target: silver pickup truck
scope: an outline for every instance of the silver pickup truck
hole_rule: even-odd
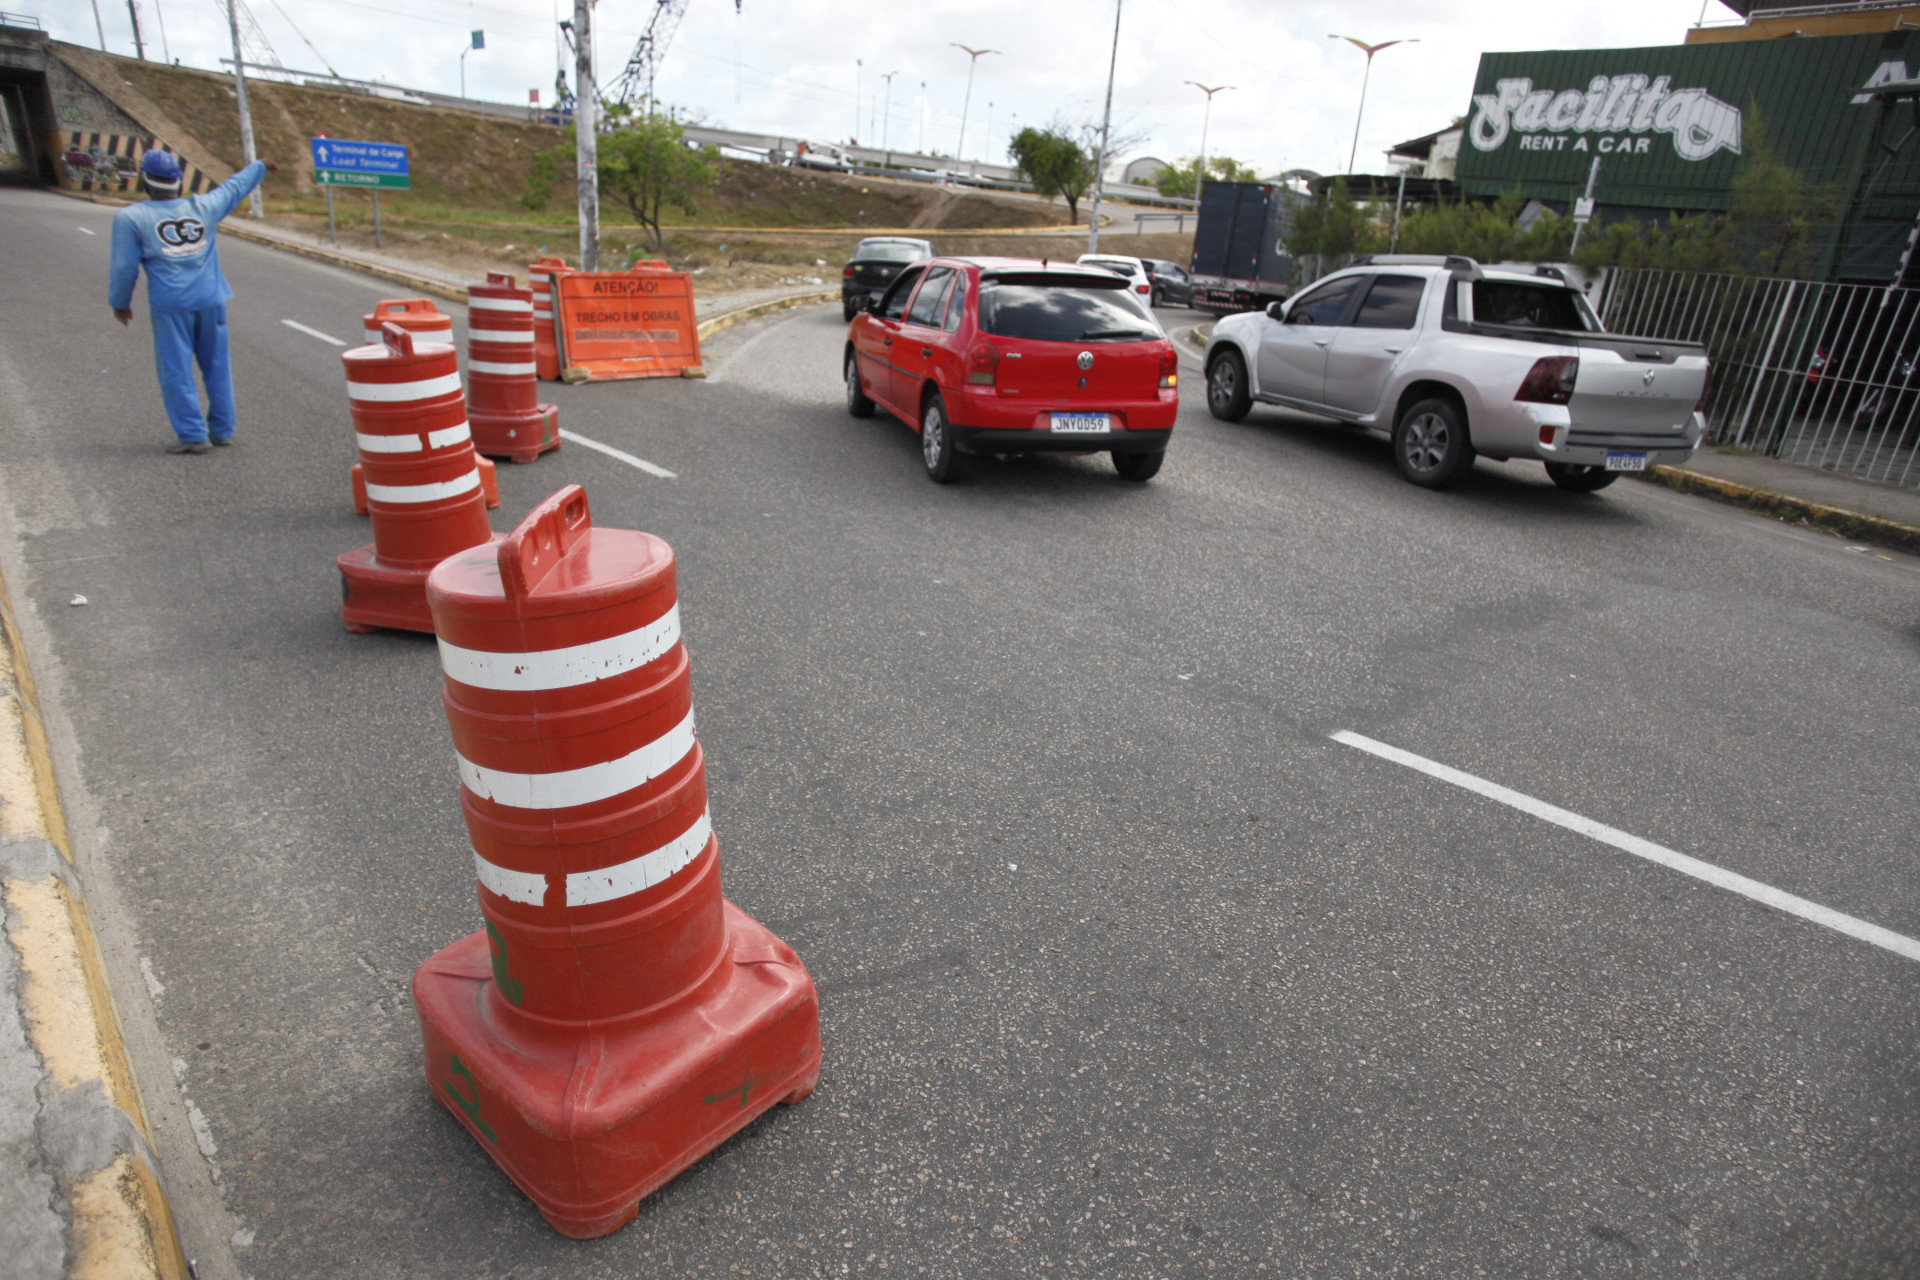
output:
[[[1208,407],[1216,419],[1241,421],[1255,400],[1312,412],[1391,435],[1394,460],[1405,478],[1426,488],[1448,485],[1470,468],[1476,456],[1539,459],[1560,488],[1587,493],[1608,485],[1618,474],[1685,460],[1701,443],[1710,370],[1702,345],[1605,333],[1583,296],[1551,268],[1484,268],[1464,257],[1377,256],[1360,260],[1265,311],[1231,315],[1216,323],[1206,353]]]

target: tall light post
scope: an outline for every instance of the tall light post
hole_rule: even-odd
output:
[[[1091,204],[1088,253],[1098,252],[1099,221],[1111,120],[1111,106],[1120,31],[1122,0],[1116,0],[1114,31],[1100,140],[1095,165],[1093,200]]]
[[[1345,40],[1366,54],[1366,63],[1355,128],[1347,172],[1351,175],[1357,152],[1357,146],[1363,114],[1372,58],[1378,53],[1397,44],[1418,42],[1417,38],[1388,41],[1374,45],[1370,45],[1356,38],[1329,32],[1328,38]]]
[[[854,109],[854,127],[850,142],[857,145],[857,136],[860,130],[860,105],[863,63],[863,59],[856,59],[856,91]]]
[[[1194,191],[1194,200],[1197,208],[1200,201],[1206,166],[1208,129],[1210,122],[1210,113],[1212,97],[1218,92],[1235,88],[1235,86],[1227,85],[1210,87],[1191,80],[1184,82],[1201,90],[1206,96],[1206,106],[1203,118],[1203,130]]]
[[[886,81],[887,86],[883,100],[882,131],[882,150],[886,151],[888,143],[888,131],[890,119],[890,92],[892,79],[899,74],[898,70],[884,74],[881,78]]]
[[[979,57],[988,54],[996,54],[1001,51],[990,49],[976,49],[950,41],[951,46],[962,50],[970,56],[969,73],[966,92],[963,102],[963,109],[959,139],[955,159],[960,160],[964,159],[964,138],[975,66]]]

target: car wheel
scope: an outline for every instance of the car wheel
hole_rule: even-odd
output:
[[[1607,487],[1617,478],[1618,473],[1606,471],[1602,466],[1548,462],[1544,465],[1550,479],[1557,487],[1570,492],[1591,493]]]
[[[1150,293],[1150,307],[1157,309],[1163,305],[1164,297],[1163,293],[1160,289],[1156,288]]]
[[[1393,450],[1396,463],[1403,477],[1415,484],[1436,489],[1452,484],[1472,465],[1475,456],[1468,437],[1464,414],[1451,400],[1432,398],[1412,404],[1401,416],[1393,432]]]
[[[1230,349],[1222,352],[1209,366],[1207,373],[1207,398],[1209,411],[1217,419],[1230,422],[1241,422],[1248,414],[1251,404],[1244,361],[1237,351]]]
[[[845,367],[847,411],[853,418],[871,418],[875,412],[876,404],[865,392],[861,384],[856,356],[850,352],[846,359]]]
[[[1118,475],[1124,480],[1135,482],[1143,482],[1150,479],[1161,469],[1165,455],[1164,450],[1152,452],[1114,452],[1111,456]]]
[[[959,478],[961,463],[953,444],[943,400],[938,391],[929,395],[923,409],[921,427],[923,456],[928,476],[936,483],[948,484]]]
[[[850,323],[860,310],[852,301],[843,299],[843,321]]]

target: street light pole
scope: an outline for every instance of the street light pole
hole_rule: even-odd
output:
[[[1329,32],[1328,38],[1344,40],[1358,48],[1366,55],[1366,65],[1363,75],[1363,81],[1347,172],[1351,175],[1357,152],[1357,146],[1370,74],[1371,62],[1374,55],[1397,44],[1419,42],[1417,38],[1388,41],[1375,45],[1370,45],[1356,38]]]
[[[970,56],[969,73],[966,91],[963,101],[963,110],[958,144],[956,150],[955,160],[964,160],[964,138],[975,66],[979,57],[988,54],[996,54],[1001,51],[990,49],[976,49],[950,41],[951,46],[962,50]]]
[[[890,92],[892,79],[899,74],[898,70],[884,74],[881,78],[886,81],[887,86],[883,100],[882,135],[882,148],[883,152],[887,149],[890,118]]]
[[[1116,0],[1114,31],[1100,140],[1096,159],[1093,200],[1091,205],[1088,253],[1096,253],[1098,249],[1100,207],[1103,194],[1106,156],[1110,134],[1111,110],[1123,0]]]
[[[860,105],[862,82],[863,59],[856,59],[856,91],[854,108],[854,129],[850,140],[851,144],[857,145],[857,136],[860,130]]]
[[[1218,92],[1234,88],[1236,86],[1226,85],[1211,87],[1190,80],[1185,82],[1201,90],[1206,96],[1206,106],[1203,118],[1203,130],[1199,158],[1196,171],[1194,198],[1197,210],[1201,196],[1206,166],[1208,129],[1210,122],[1210,113],[1212,97]]]

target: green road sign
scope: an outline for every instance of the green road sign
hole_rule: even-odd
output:
[[[316,181],[321,184],[386,189],[410,189],[409,175],[404,173],[372,173],[333,169],[315,169]]]

